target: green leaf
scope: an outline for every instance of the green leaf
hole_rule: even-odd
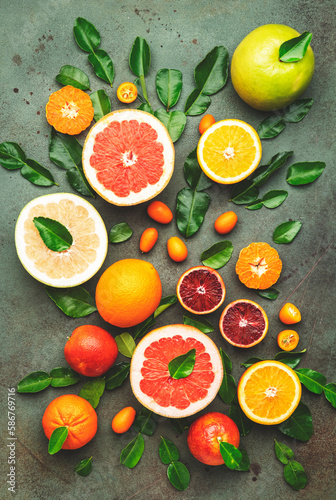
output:
[[[137,96],[137,100],[138,98],[141,103],[146,103],[148,104],[146,100],[142,95],[141,92],[142,92],[142,88],[140,80],[140,78],[136,78],[133,82],[136,86],[138,91]]]
[[[160,121],[164,124],[168,131],[171,138],[172,142],[176,142],[182,134],[186,124],[186,115],[182,111],[176,110],[167,112],[165,109],[161,108],[153,113]]]
[[[241,409],[240,405],[239,404],[235,399],[232,403],[230,407],[229,413],[229,417],[235,422],[238,428],[241,435],[244,436],[248,435],[252,429],[253,423],[244,413]]]
[[[21,169],[21,175],[25,178],[30,182],[36,185],[41,186],[46,186],[57,185],[52,175],[49,170],[48,170],[42,166],[36,161],[31,159],[27,159],[25,165]]]
[[[148,329],[152,327],[155,323],[154,314],[148,318],[140,324],[136,325],[133,336],[134,340],[135,340],[142,337],[147,333]]]
[[[178,461],[172,461],[169,465],[167,469],[167,476],[170,482],[174,487],[180,491],[183,491],[188,488],[190,481],[190,474],[186,466],[182,463]]]
[[[212,182],[204,173],[200,167],[198,162],[197,155],[197,148],[195,148],[188,156],[185,161],[184,166],[184,175],[187,182],[192,189],[198,191],[202,191],[212,186]]]
[[[263,361],[263,359],[259,357],[250,357],[248,360],[243,363],[241,363],[241,366],[245,366],[243,367],[248,368],[254,364],[260,361]]]
[[[130,371],[130,362],[119,362],[112,366],[112,368],[106,373],[105,378],[105,389],[112,390],[116,388],[121,386],[128,376]]]
[[[263,185],[273,173],[284,165],[289,157],[293,155],[293,151],[287,151],[278,153],[271,158],[270,162],[266,165],[258,167],[254,173],[252,177],[253,185],[259,187]],[[255,200],[250,200],[253,201]]]
[[[169,419],[175,431],[179,434],[183,434],[190,426],[190,424],[187,418],[181,418],[177,419],[175,418],[171,418]]]
[[[300,402],[298,406],[291,416],[286,420],[279,425],[278,424],[278,429],[284,434],[291,437],[301,441],[306,442],[310,439],[313,434],[313,430],[312,417],[310,411],[306,405]]]
[[[168,368],[170,375],[173,379],[180,379],[189,376],[192,372],[194,368],[196,355],[196,349],[191,349],[186,353],[182,355],[176,357],[171,360],[168,364]]]
[[[168,295],[170,296],[163,297],[160,302],[158,307],[157,308],[154,312],[154,319],[162,313],[173,304],[177,303],[177,296],[175,295]]]
[[[135,467],[141,458],[144,451],[145,444],[144,439],[141,433],[139,433],[122,451],[120,457],[120,463],[125,466],[129,468]]]
[[[236,395],[237,391],[235,380],[232,375],[228,374],[225,370],[224,373],[222,383],[219,389],[218,394],[225,404],[231,404]]]
[[[33,221],[35,226],[39,232],[40,236],[47,248],[53,251],[57,252],[61,252],[69,249],[73,243],[73,239],[71,234],[65,226],[56,220],[44,217],[34,217]]]
[[[131,49],[129,60],[129,65],[131,70],[137,77],[146,76],[149,70],[150,66],[151,57],[150,50],[148,43],[142,37],[138,36],[135,40]],[[147,99],[145,95],[146,101]]]
[[[182,88],[182,75],[181,71],[173,69],[162,69],[157,72],[156,79],[156,88],[158,96],[160,100],[166,108],[167,110],[175,105],[179,100]]]
[[[230,259],[232,255],[233,249],[233,244],[229,241],[221,241],[215,244],[201,254],[201,260],[204,265],[210,267],[214,269],[219,269],[227,264]]]
[[[300,352],[293,352],[295,351],[288,352],[282,351],[276,354],[274,359],[280,361],[285,364],[294,369],[300,362],[302,358],[305,354],[306,353],[306,349],[305,349]]]
[[[240,447],[239,450],[241,452],[242,458],[241,462],[238,465],[235,470],[240,471],[249,471],[250,469],[250,461],[248,456],[246,450]]]
[[[51,456],[59,451],[60,451],[68,435],[68,428],[65,426],[60,426],[62,427],[57,427],[52,433],[49,441],[48,448],[48,452]]]
[[[177,448],[170,440],[166,439],[161,436],[161,441],[159,447],[159,454],[161,461],[165,464],[169,464],[173,461],[179,460],[179,456],[180,458],[179,452]]]
[[[326,165],[324,162],[300,162],[293,164],[288,168],[286,180],[290,185],[303,185],[308,184],[316,180],[322,173]]]
[[[296,62],[301,60],[305,55],[311,41],[312,37],[312,33],[305,31],[299,36],[291,39],[282,43],[279,49],[279,57],[280,61],[288,63]]]
[[[80,381],[80,377],[74,370],[69,367],[58,367],[51,370],[50,374],[51,380],[51,387],[66,387],[75,384]]]
[[[229,55],[227,49],[223,46],[215,46],[195,68],[194,75],[197,88],[204,95],[211,95],[216,93],[223,88],[227,81],[229,64]]]
[[[18,144],[13,142],[4,142],[0,144],[0,163],[5,169],[11,170],[18,169],[25,165],[26,161],[26,156],[24,152]]]
[[[275,438],[274,440],[275,444],[275,452],[278,459],[281,463],[285,465],[288,463],[289,459],[292,459],[294,456],[294,452],[287,446],[282,443],[278,442]]]
[[[84,477],[89,475],[92,469],[92,457],[85,459],[78,463],[74,468],[78,475],[82,476]]]
[[[189,315],[184,315],[183,318],[183,322],[184,324],[193,326],[197,328],[204,333],[210,333],[214,331],[214,327],[213,326],[210,322],[205,319],[201,318],[198,316],[192,317]]]
[[[70,65],[64,65],[60,70],[59,74],[56,76],[56,80],[63,85],[70,85],[76,88],[83,90],[90,90],[90,84],[88,76],[80,69]]]
[[[230,374],[232,371],[232,362],[227,354],[221,348],[219,349],[222,361],[224,371],[225,371]]]
[[[100,35],[98,31],[94,26],[94,25],[82,17],[78,17],[75,22],[73,30],[75,39],[77,43],[81,49],[87,52],[91,52],[96,50],[100,44]]]
[[[262,208],[263,207],[263,203],[261,199],[256,199],[255,201],[248,204],[245,208],[249,210],[258,210]]]
[[[218,438],[219,442],[220,452],[224,461],[226,466],[230,469],[233,470],[237,468],[242,460],[242,454],[239,449],[234,446],[233,444],[223,441],[222,441]]]
[[[154,115],[154,112],[150,104],[146,102],[140,104],[137,109],[147,112],[153,115]]]
[[[95,197],[94,193],[91,188],[84,174],[82,166],[79,165],[71,169],[66,172],[66,176],[69,183],[76,191],[85,196]]]
[[[79,393],[79,396],[87,400],[92,406],[94,409],[98,406],[100,399],[104,392],[105,386],[105,377],[98,377],[93,379],[86,382]]]
[[[96,122],[98,121],[107,114],[111,112],[111,104],[110,100],[108,96],[104,90],[99,90],[90,94],[90,98],[94,109],[94,119]]]
[[[97,311],[94,300],[90,294],[81,286],[69,288],[55,288],[45,285],[46,292],[53,302],[68,316],[75,318],[84,317],[96,311]]]
[[[262,139],[268,139],[273,138],[279,135],[284,129],[286,125],[283,116],[280,114],[276,114],[274,113],[262,121],[257,128],[257,132],[261,140]]]
[[[256,293],[260,296],[269,300],[275,300],[278,296],[280,292],[274,288],[272,287],[269,288],[264,290],[256,290]]]
[[[238,205],[246,204],[250,204],[256,200],[257,200],[259,193],[258,187],[254,186],[252,182],[248,179],[246,179],[236,184],[232,192],[230,201]]]
[[[50,385],[52,379],[50,375],[46,372],[42,371],[37,371],[31,373],[25,377],[18,383],[17,388],[17,393],[34,393],[42,391]]]
[[[119,352],[125,356],[129,358],[131,358],[135,349],[136,346],[133,338],[129,333],[125,332],[121,334],[116,336],[115,338],[116,344],[117,342]]]
[[[95,73],[100,78],[111,85],[111,88],[114,78],[114,68],[113,63],[110,57],[107,52],[99,48],[98,50],[89,54],[88,59],[92,65]]]
[[[176,217],[177,226],[182,235],[189,237],[196,233],[202,224],[210,202],[210,196],[204,192],[195,191],[189,188],[184,188],[177,194]]]
[[[334,408],[336,408],[336,384],[334,383],[330,383],[326,385],[325,386],[323,389],[324,394],[327,400],[331,403]]]
[[[296,123],[301,121],[306,115],[309,111],[313,104],[313,99],[309,98],[302,98],[304,99],[299,99],[283,110],[283,118],[285,122],[292,123]]]
[[[142,408],[138,415],[137,416],[133,424],[134,429],[138,432],[149,436],[153,435],[156,429],[157,425],[157,424],[153,417],[153,412],[149,410],[146,408]]]
[[[302,489],[306,486],[308,480],[307,476],[302,465],[296,461],[290,460],[288,464],[285,465],[284,470],[284,477],[287,483],[289,483],[295,491]]]
[[[210,97],[201,93],[198,89],[194,89],[189,95],[186,102],[184,111],[187,116],[195,116],[199,115],[203,113],[207,110],[211,103]]]
[[[117,224],[112,227],[109,233],[109,241],[112,243],[118,243],[126,241],[132,236],[133,232],[129,225],[125,222],[122,222]]]
[[[76,138],[67,134],[62,134],[58,132],[52,127],[51,130],[49,145],[49,154],[50,160],[54,162],[57,166],[66,170],[70,170],[77,166],[81,164],[82,156],[82,150],[83,148]]]
[[[301,383],[311,392],[318,394],[322,394],[324,387],[326,383],[326,377],[322,374],[310,369],[303,368],[295,370],[299,378]]]
[[[293,241],[296,236],[302,227],[302,223],[299,221],[289,221],[281,224],[274,230],[273,235],[273,241],[278,244],[288,244]]]
[[[264,196],[262,200],[263,204],[266,208],[273,209],[277,207],[283,203],[286,199],[288,195],[288,192],[284,190],[273,190],[268,192],[264,195]]]

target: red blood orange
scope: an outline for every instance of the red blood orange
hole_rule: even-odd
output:
[[[268,329],[268,319],[264,310],[256,302],[245,299],[243,300],[236,300],[227,305],[221,315],[219,324],[220,330],[224,338],[230,343],[235,346],[245,348],[251,347],[262,341],[266,334]]]
[[[149,333],[140,341],[135,350],[132,357],[130,372],[130,379],[133,392],[142,405],[162,416],[173,418],[179,418],[194,414],[207,406],[215,397],[220,387],[223,376],[223,370],[221,358],[218,349],[210,338],[194,327],[180,324],[168,325],[154,330]],[[196,360],[192,373],[185,378],[174,379],[169,375],[168,365],[170,361],[176,357],[186,353],[195,347],[196,350]]]
[[[226,293],[225,286],[223,280],[217,271],[207,266],[196,266],[186,271],[180,278],[177,284],[176,292],[181,305],[187,310],[195,314],[207,314],[212,312],[219,308],[224,301]]]
[[[173,173],[175,152],[174,147],[166,127],[155,117],[149,113],[140,110],[130,109],[124,109],[107,114],[92,127],[87,136],[83,150],[83,166],[84,172],[93,189],[107,201],[116,205],[128,206],[137,204],[148,200],[156,196],[165,188]]]

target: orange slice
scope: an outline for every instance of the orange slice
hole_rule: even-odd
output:
[[[257,167],[260,161],[262,153],[261,143],[258,135],[254,128],[245,122],[233,119],[219,121],[215,123],[206,130],[201,137],[198,144],[197,151],[198,162],[206,175],[214,181],[223,184],[231,184],[236,183],[244,179],[252,173]]]
[[[282,261],[280,260],[278,252],[267,243],[259,242],[257,243],[253,242],[247,247],[241,250],[236,266],[236,272],[241,282],[250,288],[257,289],[267,289],[277,282],[282,269]]]

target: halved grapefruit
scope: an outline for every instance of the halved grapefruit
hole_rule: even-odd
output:
[[[15,243],[19,259],[27,271],[37,280],[52,287],[74,287],[89,280],[101,267],[107,254],[108,240],[105,224],[96,209],[88,202],[79,196],[68,193],[55,193],[38,197],[27,204],[20,213],[15,227]],[[33,222],[34,217],[41,216],[56,220],[65,226],[72,236],[73,242],[69,249],[61,252],[53,251],[46,246]]]
[[[139,342],[132,356],[130,375],[131,386],[135,396],[141,404],[157,414],[172,418],[181,418],[194,414],[207,406],[215,397],[222,383],[223,373],[222,361],[217,347],[211,339],[196,328],[188,325],[176,324],[162,327],[154,330],[149,333]],[[185,378],[174,379],[169,375],[168,365],[170,361],[176,357],[186,353],[195,347],[196,351],[196,360],[192,373]]]
[[[158,119],[149,113],[134,109],[124,109],[107,114],[92,127],[87,136],[83,150],[83,169],[88,181],[94,190],[107,201],[116,205],[126,206],[135,205],[146,201],[156,196],[166,187],[173,173],[175,153],[173,144],[166,128]]]

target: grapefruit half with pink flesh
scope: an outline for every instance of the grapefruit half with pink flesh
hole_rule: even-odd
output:
[[[222,382],[223,374],[222,362],[218,349],[212,340],[196,328],[188,325],[176,324],[162,327],[154,330],[149,333],[140,341],[135,350],[132,357],[130,372],[130,382],[135,396],[141,404],[156,414],[171,418],[181,418],[194,414],[209,405],[217,394]],[[169,375],[168,365],[171,360],[190,351],[192,349],[196,349],[196,356],[194,368],[191,374],[184,378],[174,379]]]
[[[135,205],[146,201],[158,195],[167,185],[172,175],[174,168],[175,150],[169,134],[165,126],[155,117],[149,113],[140,110],[126,109],[112,112],[106,115],[91,128],[84,143],[82,160],[84,173],[89,183],[96,192],[107,201],[113,204],[123,206]]]

